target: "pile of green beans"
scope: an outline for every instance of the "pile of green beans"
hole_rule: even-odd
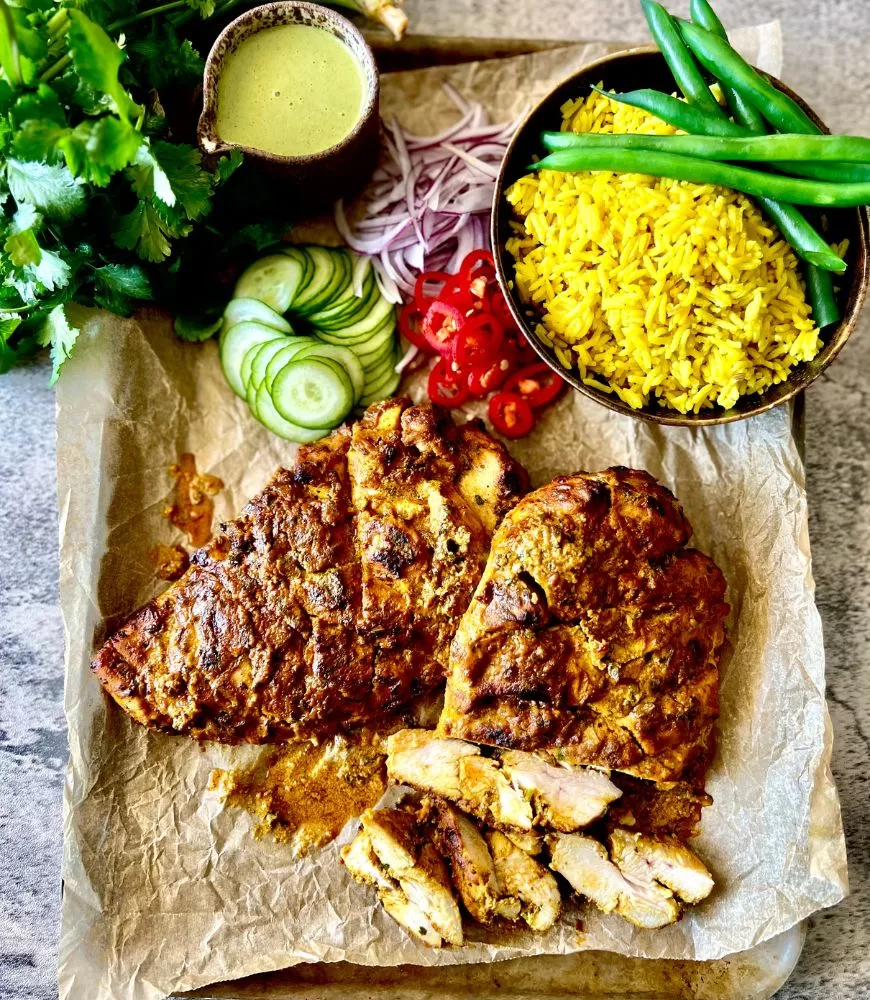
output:
[[[687,135],[632,135],[543,133],[543,144],[550,154],[528,169],[583,170],[616,170],[721,185],[755,196],[807,267],[807,288],[817,326],[825,327],[839,318],[830,274],[844,272],[846,265],[796,206],[845,207],[870,204],[870,138],[825,135],[790,97],[778,90],[731,47],[723,26],[707,0],[690,0],[691,22],[672,17],[657,0],[641,0],[647,22],[685,100],[650,89],[615,95],[593,88],[615,100],[645,110]],[[714,98],[702,71],[718,80],[733,121]],[[764,164],[765,169],[746,168],[730,161]],[[768,135],[768,124],[783,134]]]

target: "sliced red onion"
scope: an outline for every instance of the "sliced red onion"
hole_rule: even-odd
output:
[[[335,219],[339,232],[353,250],[370,256],[379,288],[390,301],[411,297],[416,276],[423,270],[455,269],[470,250],[489,247],[489,214],[498,167],[516,123],[491,124],[482,105],[468,100],[447,83],[444,90],[461,115],[455,123],[432,137],[417,136],[403,129],[395,119],[385,122],[384,137],[385,158],[376,171],[362,217],[351,226],[341,202],[336,204]]]

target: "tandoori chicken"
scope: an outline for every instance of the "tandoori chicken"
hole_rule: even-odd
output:
[[[358,422],[299,450],[295,467],[279,470],[266,488],[217,537],[193,555],[191,567],[179,581],[131,617],[101,648],[92,667],[108,693],[138,722],[167,732],[228,742],[274,742],[304,736],[329,734],[341,727],[383,717],[443,683],[450,641],[483,571],[494,527],[528,487],[524,469],[475,421],[457,427],[446,413],[398,398],[371,406]]]

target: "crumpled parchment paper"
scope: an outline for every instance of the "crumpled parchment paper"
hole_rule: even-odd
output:
[[[577,908],[547,935],[470,928],[465,949],[432,951],[416,943],[385,914],[371,891],[353,883],[338,862],[339,847],[354,834],[351,823],[337,842],[306,859],[295,860],[286,846],[251,837],[253,819],[206,792],[210,770],[249,763],[261,750],[208,746],[147,732],[106,701],[88,667],[93,646],[124,616],[159,589],[146,553],[156,541],[176,541],[161,514],[173,486],[166,470],[182,451],[194,452],[200,469],[222,477],[227,487],[217,498],[216,520],[233,516],[281,464],[291,463],[296,449],[259,427],[218,371],[215,343],[188,346],[173,338],[166,317],[146,311],[134,321],[93,315],[59,384],[57,398],[62,605],[66,629],[66,702],[72,755],[65,795],[65,842],[60,993],[65,1000],[139,1000],[303,962],[347,960],[364,965],[451,964],[598,948],[644,957],[708,959],[749,948],[842,898],[846,891],[846,861],[838,802],[829,767],[832,734],[824,699],[824,652],[811,572],[804,476],[787,406],[744,422],[706,430],[663,428],[614,414],[572,392],[547,414],[534,435],[511,446],[538,486],[557,474],[621,464],[647,469],[677,493],[695,528],[695,544],[715,557],[729,583],[731,655],[722,672],[720,748],[707,784],[716,803],[705,812],[697,849],[717,878],[714,895],[673,927],[647,933],[589,908],[583,909],[584,934],[576,930]],[[494,120],[505,120],[609,47],[591,44],[495,62],[398,74],[383,79],[383,108],[420,133],[435,132],[456,114],[438,84],[445,78],[489,107]],[[748,56],[776,73],[782,56],[777,24],[734,34]]]

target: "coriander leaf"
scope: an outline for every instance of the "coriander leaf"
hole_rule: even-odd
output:
[[[28,268],[34,279],[47,290],[51,291],[62,288],[70,281],[70,267],[57,253],[42,249],[39,262]]]
[[[127,121],[111,116],[105,116],[94,121],[85,121],[69,132],[59,143],[69,169],[74,176],[83,178],[99,187],[106,186],[114,174],[128,166],[133,160],[142,143],[142,136]]]
[[[0,79],[0,114],[7,114],[14,102],[16,93],[8,81],[4,79]],[[2,326],[2,321],[0,321],[0,326]]]
[[[168,177],[154,157],[150,143],[146,141],[141,144],[131,167],[127,172],[128,178],[135,193],[141,198],[146,199],[157,198],[169,206],[175,206],[175,195]]]
[[[11,221],[10,228],[10,233],[19,233],[29,229],[38,230],[41,225],[42,219],[40,215],[31,204],[25,203],[18,207]]]
[[[101,306],[119,315],[127,315],[133,310],[133,300],[150,300],[153,294],[150,283],[144,269],[138,265],[125,265],[112,263],[94,269],[95,292],[94,299]]]
[[[18,127],[28,120],[44,120],[59,125],[66,125],[66,119],[65,112],[55,91],[48,84],[40,84],[36,91],[23,94],[16,100],[10,112],[13,123]]]
[[[16,135],[13,146],[14,153],[19,160],[52,163],[57,162],[60,156],[59,143],[68,133],[68,129],[50,121],[38,120],[29,120],[24,123]]]
[[[9,343],[13,335],[21,323],[21,319],[16,317],[0,320],[0,374],[4,374],[17,364],[21,356]]]
[[[70,23],[68,37],[70,52],[76,72],[85,82],[97,91],[108,96],[120,117],[128,121],[137,118],[142,111],[142,107],[135,103],[120,82],[118,74],[125,57],[121,49],[100,26],[90,20],[81,10],[69,10]]]
[[[215,0],[186,0],[188,6],[199,14],[201,18],[205,19],[210,17],[214,14],[216,5]]]
[[[133,250],[144,259],[158,264],[171,254],[171,246],[167,237],[167,228],[152,205],[141,201],[132,212],[119,219],[113,232],[113,237],[117,245],[124,249]]]
[[[15,267],[22,268],[28,265],[35,265],[39,263],[42,255],[36,236],[32,229],[27,229],[21,232],[10,235],[3,244],[4,251],[8,254],[11,261]]]
[[[201,82],[205,62],[188,39],[180,41],[172,25],[167,22],[152,21],[148,35],[134,40],[128,46],[131,57],[135,56],[135,72],[138,80],[149,87],[159,90],[168,86],[193,86]]]
[[[153,154],[168,180],[175,197],[172,203],[160,198],[170,205],[178,202],[189,219],[196,220],[207,214],[211,206],[211,197],[213,185],[212,175],[202,168],[200,152],[192,146],[159,141],[152,144]]]
[[[67,222],[83,211],[86,199],[85,189],[80,181],[74,178],[66,166],[22,161],[11,158],[7,162],[7,180],[9,189],[18,204],[28,202],[46,215]]]
[[[70,324],[63,304],[52,308],[38,334],[38,340],[41,346],[51,346],[52,373],[49,384],[54,386],[64,363],[70,355],[81,330]]]
[[[244,158],[242,152],[237,148],[233,148],[229,155],[221,157],[218,161],[217,165],[216,174],[218,183],[221,184],[227,180],[242,163]]]

